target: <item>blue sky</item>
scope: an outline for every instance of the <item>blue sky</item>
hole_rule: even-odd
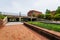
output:
[[[20,11],[22,15],[26,15],[29,10],[33,10],[42,11],[44,13],[46,9],[52,10],[56,10],[57,7],[60,6],[60,0],[0,0],[0,11],[3,12],[11,12],[9,13],[13,14],[11,13],[18,14]]]

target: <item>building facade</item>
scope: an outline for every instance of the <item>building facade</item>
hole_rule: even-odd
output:
[[[29,11],[27,15],[31,17],[31,16],[35,16],[35,17],[39,15],[40,14],[41,14],[43,13],[38,11],[32,10],[30,11]]]

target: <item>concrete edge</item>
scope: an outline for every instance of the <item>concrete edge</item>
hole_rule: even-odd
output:
[[[41,28],[34,25],[32,25],[26,22],[24,22],[24,25],[31,29],[44,36],[50,39],[51,40],[60,40],[60,36],[57,35],[48,31],[41,29]]]
[[[7,22],[7,17],[3,18],[5,19],[0,19],[0,27],[6,26],[5,25]]]

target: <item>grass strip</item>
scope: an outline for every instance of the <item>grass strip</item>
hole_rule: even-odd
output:
[[[60,25],[56,24],[48,24],[40,22],[27,22],[29,23],[40,27],[45,28],[50,30],[54,30],[55,31],[60,32]]]

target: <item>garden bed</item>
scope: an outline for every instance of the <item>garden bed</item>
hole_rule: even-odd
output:
[[[7,22],[7,17],[5,16],[0,16],[0,27],[6,26],[5,25]]]
[[[7,16],[4,16],[0,14],[0,19],[3,19]]]
[[[50,30],[54,30],[55,31],[60,32],[60,25],[56,24],[49,24],[41,22],[27,22],[29,23],[40,27],[45,28]]]
[[[60,40],[60,32],[52,31],[53,30],[48,30],[44,28],[33,25],[28,22],[29,23],[24,23],[24,25],[25,25],[31,29],[37,32],[42,35],[47,37],[48,38],[52,40]]]

